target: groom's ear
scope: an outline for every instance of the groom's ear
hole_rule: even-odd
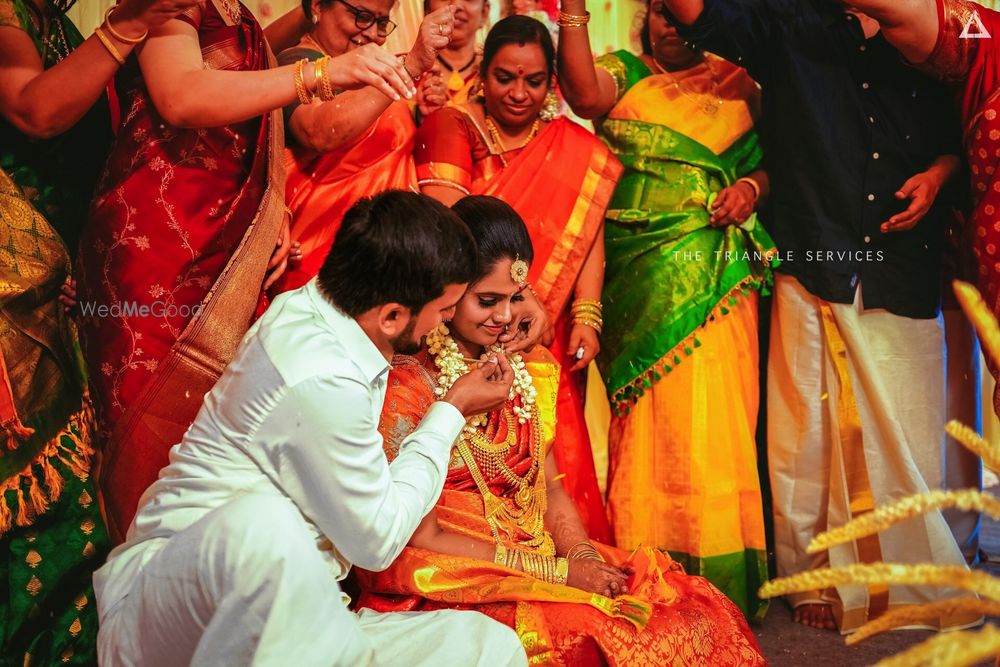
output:
[[[388,337],[392,338],[402,333],[406,328],[409,323],[412,313],[410,309],[398,303],[389,303],[380,307],[378,311],[378,325],[381,332]]]

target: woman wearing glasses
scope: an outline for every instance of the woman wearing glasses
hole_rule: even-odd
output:
[[[290,237],[301,253],[275,285],[276,292],[298,288],[315,276],[327,253],[344,213],[360,199],[390,189],[418,189],[412,153],[415,128],[409,104],[372,87],[349,91],[335,91],[330,100],[315,99],[307,103],[296,100],[285,107],[288,176],[285,201],[292,217]],[[279,54],[278,63],[315,62],[327,56],[340,56],[369,48],[380,48],[395,27],[388,15],[396,0],[303,0],[303,7],[313,27],[296,46]],[[445,6],[425,16],[411,52],[398,58],[410,78],[417,80],[435,64],[438,50],[447,45],[454,26],[454,8]]]
[[[125,62],[113,41],[106,50],[125,63],[116,80],[122,120],[117,139],[100,180],[81,243],[78,275],[83,319],[81,329],[101,431],[107,434],[100,481],[112,537],[122,539],[140,496],[166,462],[168,452],[193,419],[204,395],[231,357],[257,309],[260,290],[281,271],[289,250],[284,202],[283,138],[280,109],[296,98],[331,97],[330,90],[372,85],[390,97],[412,96],[415,87],[403,64],[373,44],[347,52],[335,60],[275,67],[261,27],[239,0],[206,0],[152,29],[136,58]],[[103,308],[88,317],[85,308]]]

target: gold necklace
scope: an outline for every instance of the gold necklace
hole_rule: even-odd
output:
[[[709,71],[712,87],[711,95],[701,92],[691,90],[690,87],[682,85],[675,76],[664,69],[654,57],[651,57],[653,65],[655,71],[671,80],[673,86],[686,97],[694,102],[700,111],[711,117],[716,116],[724,103],[724,101],[718,91],[718,83],[709,59],[705,56],[703,63]]]
[[[501,156],[508,151],[502,140],[498,129],[491,117],[484,112],[486,126],[491,139]],[[518,148],[523,148],[538,134],[540,126],[540,120],[536,117],[527,136]]]

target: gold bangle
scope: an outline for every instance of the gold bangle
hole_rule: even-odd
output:
[[[592,306],[574,306],[571,311],[573,315],[592,315],[599,318],[603,316],[603,310]]]
[[[337,91],[334,90],[329,79],[328,70],[330,56],[324,56],[315,62],[315,71],[321,100],[326,101],[332,100],[337,95]]]
[[[294,83],[297,96],[301,104],[307,105],[311,103],[315,96],[310,93],[307,89],[304,78],[304,67],[308,60],[304,58],[295,63],[294,72]]]
[[[557,558],[556,563],[553,583],[560,585],[566,585],[568,580],[568,571],[569,563],[567,558]]]
[[[755,202],[760,200],[761,192],[761,188],[759,184],[753,179],[748,177],[744,177],[737,179],[736,183],[746,183],[754,190],[755,194]]]
[[[147,38],[149,33],[148,28],[139,38],[131,38],[123,36],[116,31],[110,21],[110,17],[114,10],[117,9],[117,5],[113,5],[105,11],[103,22],[106,26],[112,37],[121,42],[131,44],[139,44]]]
[[[581,27],[585,26],[589,23],[591,16],[590,11],[585,11],[583,15],[575,15],[560,11],[558,16],[557,23],[560,27]]]
[[[584,305],[593,306],[599,308],[603,308],[603,304],[598,300],[577,299],[572,302],[572,306],[575,307],[580,305]]]
[[[125,60],[120,53],[103,32],[100,27],[95,29],[95,33],[104,46],[112,57],[117,61],[119,65],[125,65]]]
[[[403,68],[414,82],[419,82],[423,75],[422,73],[414,76],[406,66],[406,56],[409,54],[401,54],[397,56],[397,59],[403,67]]]
[[[574,324],[578,324],[588,326],[594,329],[599,334],[601,334],[603,330],[602,324],[596,322],[591,320],[578,319],[574,319]]]

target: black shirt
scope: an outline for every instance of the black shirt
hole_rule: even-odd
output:
[[[694,25],[678,29],[691,46],[706,49],[745,67],[762,86],[762,119],[759,126],[772,187],[768,226],[785,263],[779,270],[794,275],[813,295],[830,302],[853,303],[856,285],[861,282],[864,308],[883,308],[894,314],[914,318],[935,318],[940,306],[942,254],[945,230],[954,197],[943,188],[932,210],[910,231],[882,233],[879,226],[910,203],[893,196],[908,178],[927,169],[941,154],[958,154],[961,146],[958,119],[945,88],[906,65],[880,33],[866,40],[858,18],[823,0],[705,0],[705,10]]]

